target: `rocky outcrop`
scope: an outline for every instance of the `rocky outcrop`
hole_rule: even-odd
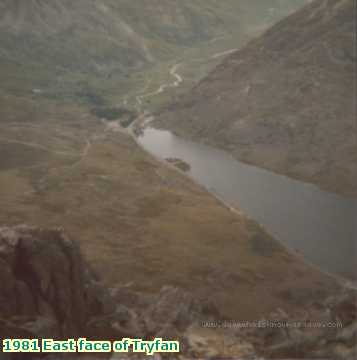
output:
[[[149,339],[158,337],[181,341],[181,355],[167,354],[157,354],[155,359],[179,359],[246,358],[327,358],[351,360],[355,358],[357,329],[357,295],[355,290],[345,290],[342,294],[331,297],[324,303],[313,302],[301,313],[289,314],[279,309],[264,320],[267,327],[238,326],[242,323],[225,320],[212,303],[196,298],[186,291],[167,285],[157,294],[143,294],[132,290],[130,285],[108,289],[103,286],[81,255],[78,245],[61,230],[47,230],[21,226],[13,228],[4,227],[0,229],[0,337],[37,338],[48,337],[55,338],[86,337],[92,339],[116,340],[126,337]],[[0,360],[38,359],[32,355],[8,356],[0,353]],[[115,354],[111,359],[145,359],[141,354]],[[68,355],[47,356],[48,360],[71,359]],[[90,359],[98,359],[103,357],[94,354]],[[309,323],[318,325],[308,327]]]
[[[78,244],[70,239],[61,229],[49,230],[21,226],[13,228],[0,227],[0,338],[51,338],[64,339],[82,337],[93,339],[117,340],[124,337],[141,338],[163,337],[175,339],[180,337],[190,325],[217,313],[216,309],[208,303],[202,303],[185,291],[172,287],[164,287],[160,293],[155,295],[138,294],[127,287],[117,287],[109,290],[103,286],[81,255]]]
[[[194,326],[187,330],[184,336],[183,343],[187,344],[185,359],[200,358],[200,359],[217,358],[234,359],[238,358],[251,359],[336,359],[352,360],[356,358],[357,322],[357,294],[355,290],[345,290],[343,294],[335,295],[322,304],[311,303],[305,310],[294,314],[288,314],[279,309],[257,322],[244,322],[225,320],[201,323],[201,327]]]
[[[89,321],[94,317],[103,316],[115,310],[114,304],[111,300],[108,291],[99,283],[86,262],[82,258],[78,245],[67,237],[62,230],[45,230],[22,226],[14,228],[0,228],[0,280],[2,285],[0,289],[0,337],[12,336],[16,333],[39,337],[62,337],[82,335],[87,332],[86,327]]]
[[[355,359],[357,354],[356,342],[357,336],[357,293],[353,290],[349,290],[340,295],[329,298],[323,305],[313,304],[303,312],[291,316],[281,311],[273,314],[269,317],[269,321],[274,325],[258,331],[253,331],[254,340],[252,341],[256,348],[257,352],[269,358],[283,358],[287,357],[298,358],[314,358]]]

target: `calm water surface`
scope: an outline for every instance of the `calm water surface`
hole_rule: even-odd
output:
[[[357,268],[357,200],[341,197],[335,194],[323,191],[315,186],[291,179],[253,166],[247,165],[236,160],[226,152],[179,138],[167,131],[147,128],[138,139],[139,143],[149,152],[158,157],[163,158],[174,157],[179,158],[190,164],[191,168],[189,173],[194,180],[199,183],[231,205],[239,207],[246,214],[260,223],[273,235],[291,248],[301,252],[306,259],[316,264],[324,270],[347,277],[355,277]]]

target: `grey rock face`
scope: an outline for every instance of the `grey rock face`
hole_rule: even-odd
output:
[[[185,291],[170,286],[164,287],[158,295],[139,294],[126,287],[118,287],[110,290],[102,286],[81,255],[79,246],[60,229],[49,230],[20,226],[14,228],[0,227],[0,338],[54,338],[63,339],[83,337],[101,340],[117,340],[125,337],[149,339],[155,336],[167,339],[178,339],[191,324],[207,314],[212,308],[200,302]],[[25,354],[14,354],[8,357],[2,354],[4,360],[13,359],[37,359],[37,355]],[[68,358],[68,355],[58,354],[48,357],[55,359]],[[90,359],[97,359],[95,355]]]
[[[13,338],[15,333],[32,335],[38,337],[54,337],[82,335],[86,333],[86,325],[90,319],[113,311],[114,305],[110,303],[109,292],[97,282],[89,267],[82,258],[78,245],[72,241],[60,230],[44,230],[22,226],[14,228],[0,228],[0,280],[2,285],[0,289],[0,338],[10,334]]]

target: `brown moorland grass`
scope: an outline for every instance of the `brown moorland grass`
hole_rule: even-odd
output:
[[[204,190],[182,174],[147,154],[126,134],[119,132],[106,132],[104,124],[90,115],[86,108],[59,105],[42,100],[23,99],[26,106],[14,106],[23,102],[20,98],[0,97],[0,146],[8,137],[15,141],[37,144],[48,149],[46,161],[26,166],[0,170],[0,224],[12,225],[23,223],[46,227],[63,227],[75,239],[79,241],[86,256],[105,282],[110,285],[132,283],[133,288],[154,293],[167,284],[181,286],[204,298],[213,299],[226,317],[240,320],[257,319],[278,307],[292,311],[314,300],[319,301],[338,289],[336,282],[288,252],[255,222],[230,211]]]

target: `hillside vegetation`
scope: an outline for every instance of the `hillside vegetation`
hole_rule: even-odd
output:
[[[209,143],[227,150],[240,160],[317,184],[326,189],[348,195],[357,196],[356,85],[356,0],[316,0],[291,16],[275,25],[262,36],[252,41],[245,47],[229,57],[185,96],[164,108],[158,115],[157,125],[174,130],[177,134]]]
[[[216,38],[234,35],[237,42],[242,42],[258,30],[302,4],[305,0],[297,0],[283,6],[279,0],[259,1],[243,1],[227,0],[223,2],[212,0],[179,1],[163,0],[143,0],[139,1],[125,0],[53,0],[49,1],[33,0],[0,0],[0,60],[2,87],[14,93],[26,94],[34,90],[48,97],[69,100],[79,100],[99,106],[114,94],[114,101],[127,94],[132,88],[139,89],[144,86],[145,76],[140,74],[144,71],[149,70],[161,63],[179,57],[184,50],[197,47]],[[256,3],[257,11],[252,12],[251,3]]]

